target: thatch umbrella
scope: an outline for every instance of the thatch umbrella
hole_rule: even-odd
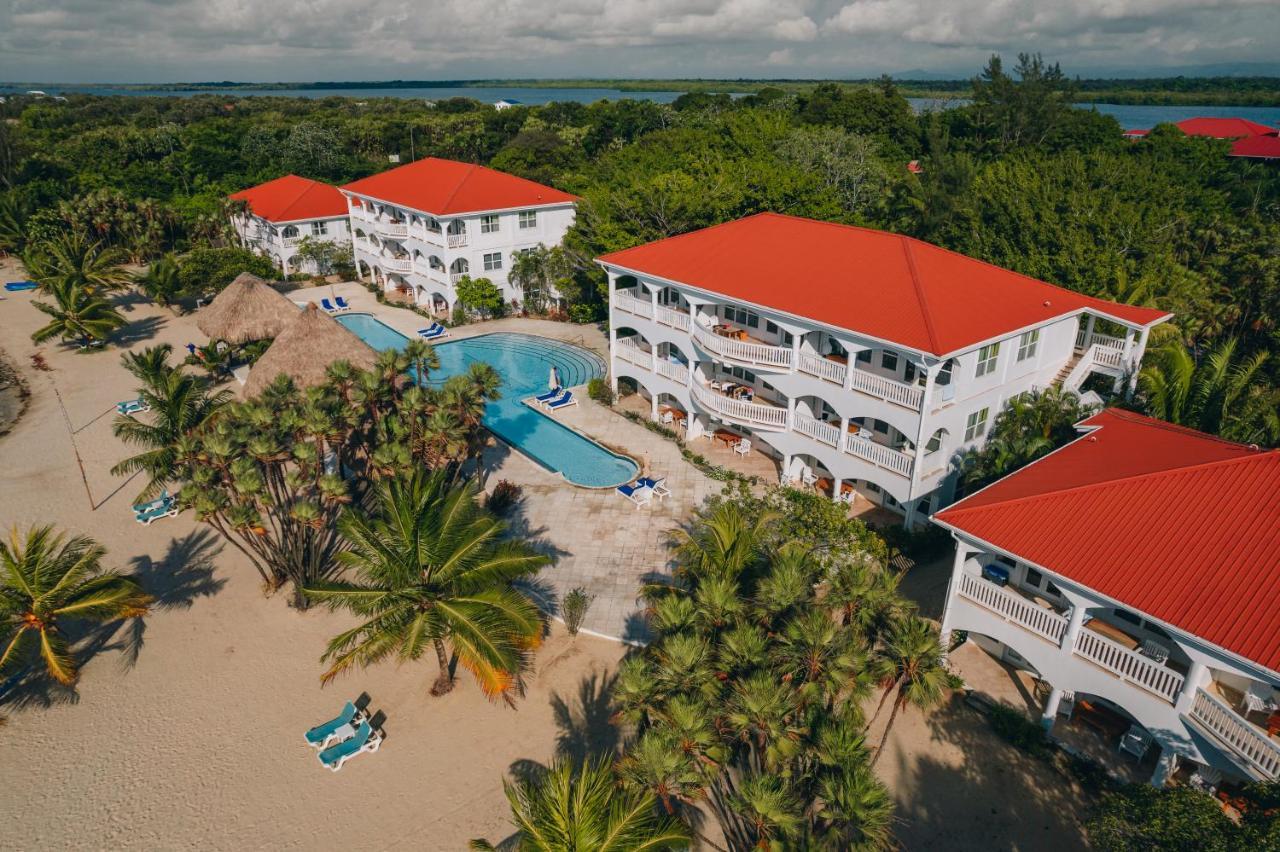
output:
[[[276,337],[299,313],[298,307],[264,280],[246,272],[239,275],[204,308],[197,313],[196,324],[211,340],[222,340],[234,345]]]
[[[244,389],[245,397],[255,397],[281,374],[289,374],[300,388],[318,386],[325,381],[327,367],[334,362],[345,359],[358,369],[372,369],[377,359],[377,352],[357,336],[312,303],[300,311],[295,310],[293,320],[276,337],[274,341],[252,368]]]

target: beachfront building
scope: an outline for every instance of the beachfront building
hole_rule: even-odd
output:
[[[1107,737],[1109,748],[1149,759],[1159,750],[1152,783],[1162,784],[1181,769],[1191,783],[1207,786],[1280,777],[1280,497],[1280,451],[1241,445],[1113,408],[1083,420],[1077,440],[940,512],[933,520],[952,532],[957,544],[942,624],[944,647],[957,630],[1009,665],[1034,673],[1048,688],[1043,710],[1045,727],[1074,729],[1078,720]]]
[[[576,196],[483,166],[430,157],[340,187],[347,201],[357,271],[361,278],[375,283],[443,316],[453,311],[457,301],[455,285],[463,275],[487,278],[501,288],[505,301],[523,301],[523,294],[507,280],[516,253],[540,245],[559,245],[575,218]]]
[[[783,480],[816,487],[838,500],[859,495],[901,514],[911,526],[954,499],[957,455],[981,445],[1001,408],[1011,397],[1056,383],[1078,391],[1091,375],[1120,387],[1132,383],[1152,326],[1169,318],[1168,313],[1090,298],[904,236],[776,214],[763,214],[602,256],[598,260],[609,276],[611,380],[634,382],[658,419],[686,422],[686,438],[739,436],[777,461]]]
[[[229,198],[233,201],[244,202],[232,213],[231,222],[243,246],[272,258],[285,276],[297,272],[316,273],[315,262],[297,257],[298,246],[307,238],[343,245],[349,243],[348,211],[345,197],[334,186],[292,175],[282,177],[233,194]]]

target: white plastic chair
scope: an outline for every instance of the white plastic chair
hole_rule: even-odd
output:
[[[672,412],[668,410],[661,413],[659,420],[661,424],[670,424],[674,422],[674,416]]]
[[[750,439],[742,438],[733,447],[734,452],[744,456],[750,453],[751,449],[751,444]]]

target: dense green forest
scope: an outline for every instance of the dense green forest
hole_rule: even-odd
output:
[[[669,106],[643,101],[551,104],[500,110],[463,98],[427,105],[416,100],[205,96],[173,98],[71,96],[67,103],[14,97],[0,109],[0,248],[38,257],[63,233],[78,232],[137,261],[225,244],[225,195],[288,172],[339,183],[390,167],[390,161],[433,155],[483,163],[557,186],[585,198],[567,245],[573,273],[560,284],[578,319],[600,318],[603,276],[590,260],[601,253],[766,210],[896,230],[1089,294],[1168,309],[1178,316],[1156,339],[1139,403],[1166,418],[1212,429],[1235,439],[1273,444],[1280,440],[1277,395],[1280,343],[1280,171],[1273,165],[1228,158],[1228,143],[1184,136],[1173,127],[1159,127],[1141,144],[1124,141],[1115,119],[1069,105],[1086,93],[1057,68],[1023,56],[1011,73],[996,59],[969,83],[972,105],[917,116],[892,81],[854,88],[825,83],[802,92],[767,86],[743,99],[691,91]],[[922,174],[907,171],[909,160],[919,160]]]

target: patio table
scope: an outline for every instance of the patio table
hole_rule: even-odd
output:
[[[1170,652],[1168,648],[1153,640],[1147,639],[1142,642],[1138,649],[1139,653],[1149,658],[1158,663],[1162,664],[1167,661]]]
[[[713,439],[722,443],[728,448],[735,446],[741,439],[737,434],[722,429],[718,429],[713,434]]]

